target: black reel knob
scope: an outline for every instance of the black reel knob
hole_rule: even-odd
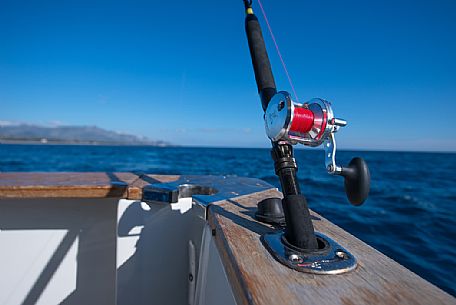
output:
[[[370,188],[370,174],[369,169],[366,162],[362,158],[356,157],[349,162],[348,167],[343,167],[340,175],[344,177],[345,191],[349,201],[354,205],[358,206],[364,203],[368,196]]]

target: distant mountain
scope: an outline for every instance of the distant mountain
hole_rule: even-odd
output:
[[[106,130],[95,126],[61,126],[51,127],[27,124],[18,124],[4,121],[0,121],[0,143],[54,143],[77,144],[107,144],[130,145],[141,145],[164,146],[171,145],[163,141],[154,141],[147,138],[143,137]]]

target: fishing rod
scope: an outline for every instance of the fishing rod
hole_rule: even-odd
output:
[[[287,249],[293,249],[306,252],[317,251],[321,248],[321,243],[314,229],[305,196],[301,192],[296,175],[298,168],[293,152],[293,145],[300,144],[313,147],[323,145],[325,152],[325,164],[328,174],[344,177],[345,191],[349,201],[354,205],[361,205],[367,198],[370,187],[370,174],[366,162],[360,158],[353,158],[347,167],[343,167],[336,164],[336,146],[335,133],[342,127],[347,125],[347,121],[335,117],[331,104],[327,101],[319,98],[314,99],[302,104],[293,101],[292,96],[286,91],[278,91],[275,82],[259,22],[252,9],[252,0],[243,0],[246,14],[245,21],[245,27],[256,83],[264,114],[266,134],[271,141],[272,146],[271,155],[274,162],[275,173],[279,178],[283,194],[282,207],[285,220],[285,231],[280,241],[285,243]]]

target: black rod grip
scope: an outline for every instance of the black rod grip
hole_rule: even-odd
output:
[[[279,177],[284,197],[282,201],[286,224],[285,237],[288,243],[299,249],[310,251],[316,250],[318,246],[307,202],[305,198],[301,193],[296,174],[297,170],[297,166],[293,154],[293,150],[291,144],[283,144],[273,143],[273,148],[271,152],[275,167],[276,173]]]
[[[254,14],[247,14],[245,21],[245,26],[252,63],[254,69],[255,77],[259,94],[260,94],[263,110],[266,110],[268,104],[273,95],[276,93],[276,86],[267,52],[264,41],[260,25],[257,18]]]
[[[318,244],[316,239],[312,222],[306,199],[303,195],[286,195],[282,201],[283,208],[286,222],[285,239],[292,245],[300,249],[303,249],[307,251],[318,250]]]

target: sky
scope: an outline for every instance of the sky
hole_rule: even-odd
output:
[[[95,125],[106,129],[138,135],[182,145],[236,147],[270,147],[264,131],[263,114],[258,96],[244,29],[244,8],[241,0],[219,1],[98,1],[0,0],[0,120],[47,125]],[[456,129],[453,117],[456,109],[456,1],[385,0],[381,1],[293,1],[263,0],[262,3],[301,103],[317,96],[331,101],[336,116],[348,120],[348,126],[338,132],[337,139],[339,148],[354,149],[442,151],[456,151]],[[254,0],[254,11],[260,19],[278,89],[292,92],[257,3]]]

